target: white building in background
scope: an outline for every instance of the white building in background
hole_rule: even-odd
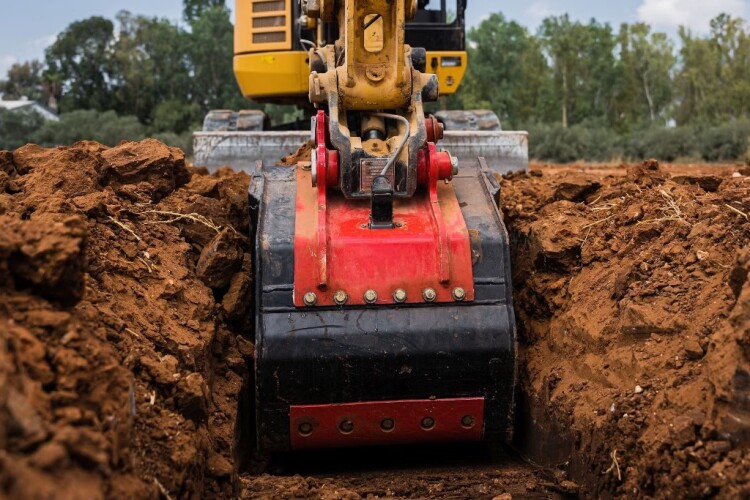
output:
[[[48,108],[34,101],[26,99],[19,100],[0,100],[0,109],[5,109],[11,111],[35,111],[47,121],[59,121],[58,115]]]

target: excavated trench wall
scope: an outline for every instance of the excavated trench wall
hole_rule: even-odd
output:
[[[749,240],[750,184],[747,170],[679,167],[662,168],[655,161],[591,173],[578,169],[535,168],[529,173],[503,178],[504,213],[513,239],[515,304],[519,321],[522,394],[517,445],[525,456],[537,463],[564,468],[586,496],[689,497],[716,495],[733,498],[748,495],[747,427],[748,421],[748,338],[750,326]]]

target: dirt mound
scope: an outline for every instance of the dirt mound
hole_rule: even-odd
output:
[[[688,497],[715,495],[736,497],[750,494],[748,459],[750,363],[750,285],[748,281],[750,229],[750,178],[722,171],[717,174],[666,171],[653,161],[604,174],[533,169],[531,175],[514,175],[502,180],[506,219],[514,242],[514,285],[521,340],[521,377],[526,400],[521,421],[526,428],[518,434],[520,447],[534,460],[567,463],[569,472],[591,497],[612,493],[625,496]]]
[[[151,140],[109,148],[91,141],[53,150],[32,145],[0,154],[0,438],[0,497],[131,498],[229,496],[235,494],[234,445],[237,398],[246,379],[246,358],[253,356],[246,316],[251,297],[247,194],[249,176],[223,171],[214,176],[186,167],[182,152]]]

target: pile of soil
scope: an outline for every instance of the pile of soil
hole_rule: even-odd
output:
[[[523,402],[519,417],[518,445],[532,460],[561,464],[590,497],[611,494],[627,496],[686,497],[713,495],[737,497],[750,495],[750,315],[750,220],[750,178],[735,169],[699,169],[661,168],[656,162],[595,171],[538,168],[502,179],[504,210],[513,243],[515,302],[519,325]]]
[[[110,148],[90,141],[50,150],[32,144],[11,152],[0,152],[0,436],[0,498],[134,498],[230,496],[236,492],[235,443],[238,397],[247,379],[246,361],[253,355],[248,322],[252,299],[248,229],[248,176],[224,170],[212,176],[186,166],[183,153],[151,139]]]

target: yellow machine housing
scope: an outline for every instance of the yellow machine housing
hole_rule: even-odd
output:
[[[307,101],[310,71],[309,56],[300,33],[309,32],[314,40],[317,27],[315,21],[302,18],[297,0],[236,0],[234,48],[234,70],[239,87],[246,98],[261,101],[283,101],[299,99]],[[427,71],[438,76],[440,95],[450,95],[458,90],[467,68],[467,54],[465,50],[433,50],[427,45]]]

